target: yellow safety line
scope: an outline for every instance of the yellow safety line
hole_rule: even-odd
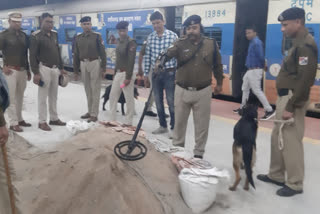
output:
[[[211,119],[219,120],[222,121],[235,125],[237,122],[237,120],[232,119],[219,116],[213,115],[211,113]],[[315,145],[319,145],[320,144],[320,140],[312,139],[314,138],[304,137],[303,140],[304,143],[310,143]],[[271,128],[261,127],[259,127],[259,131],[266,133],[270,133],[271,135],[272,130]],[[147,99],[143,97],[138,97],[138,100],[143,101],[147,101]]]

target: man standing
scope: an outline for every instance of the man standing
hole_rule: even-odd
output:
[[[40,18],[41,18],[41,30],[37,30],[31,35],[30,44],[30,61],[32,72],[34,73],[33,82],[39,86],[38,91],[38,100],[39,122],[39,129],[46,131],[51,131],[50,127],[47,123],[47,100],[48,98],[49,106],[50,120],[49,125],[63,126],[67,125],[58,118],[57,109],[57,100],[58,90],[59,74],[67,74],[63,69],[63,64],[61,59],[60,50],[58,42],[58,36],[57,32],[53,31],[53,16],[48,13],[43,13]]]
[[[204,153],[208,135],[208,131],[210,119],[212,90],[211,86],[212,80],[212,71],[217,82],[217,85],[214,90],[215,95],[216,94],[220,93],[222,89],[223,73],[220,54],[218,45],[215,39],[204,38],[202,34],[203,30],[201,23],[201,17],[197,15],[192,15],[186,19],[183,25],[186,27],[186,37],[181,38],[162,55],[160,61],[165,62],[173,57],[177,58],[178,64],[178,68],[176,76],[176,85],[174,105],[175,107],[175,124],[172,145],[184,147],[185,143],[185,138],[189,114],[192,108],[193,113],[195,132],[195,141],[194,156],[197,158],[202,158]]]
[[[143,76],[144,74],[142,67],[142,64],[146,49],[147,43],[147,41],[144,41],[143,45],[141,47],[140,54],[139,52],[138,67],[138,75]],[[152,111],[152,107],[154,103],[154,97],[152,93],[150,100],[148,108],[145,115],[148,116],[155,117],[158,115]],[[152,88],[152,70],[151,70],[146,78],[145,84],[145,88]]]
[[[282,67],[276,81],[276,85],[278,93],[278,99],[276,105],[276,120],[283,123],[275,123],[272,133],[271,140],[271,156],[269,172],[267,175],[258,175],[257,178],[265,182],[269,182],[283,187],[276,192],[277,195],[287,197],[295,195],[303,192],[304,168],[303,135],[304,137],[304,118],[309,102],[310,87],[314,84],[317,68],[318,49],[312,35],[310,35],[305,27],[305,11],[300,8],[290,8],[281,13],[278,19],[281,23],[281,30],[285,36],[292,38],[292,46],[289,50],[283,61]],[[291,123],[284,123],[290,119],[294,121]]]
[[[88,122],[96,122],[98,119],[100,97],[101,87],[101,75],[103,75],[105,71],[106,63],[106,56],[104,43],[102,38],[100,34],[92,31],[91,17],[85,16],[80,20],[83,33],[76,37],[74,53],[73,57],[73,61],[74,71],[77,77],[79,74],[79,70],[81,70],[81,74],[87,98],[88,109],[87,113],[81,116],[82,119],[88,119]]]
[[[9,89],[10,105],[8,109],[8,114],[10,122],[10,129],[17,132],[21,132],[24,130],[19,126],[29,127],[32,125],[24,121],[22,115],[22,109],[24,92],[26,87],[26,81],[31,79],[31,74],[29,70],[28,57],[28,37],[21,29],[22,14],[18,12],[13,12],[9,14],[9,21],[10,27],[6,30],[0,34],[0,50],[2,50],[3,54],[4,65],[3,70]]]
[[[248,54],[246,60],[246,65],[247,69],[248,69],[243,78],[242,91],[243,92],[242,97],[242,101],[241,105],[239,109],[234,110],[235,113],[240,113],[241,110],[246,103],[249,97],[250,89],[257,97],[262,104],[265,110],[265,115],[260,120],[267,120],[274,116],[275,110],[271,106],[268,101],[261,87],[261,83],[265,66],[265,62],[263,45],[262,41],[258,38],[256,30],[254,26],[246,27],[246,37],[250,42],[248,50]]]
[[[156,78],[152,78],[152,82],[154,91],[154,97],[155,99],[160,126],[160,127],[151,133],[155,134],[159,134],[168,132],[166,119],[165,114],[163,98],[163,90],[165,89],[166,93],[166,97],[169,108],[170,116],[170,127],[172,131],[174,128],[174,99],[175,81],[176,61],[177,60],[173,59],[165,64],[165,68],[166,72],[158,74]],[[146,53],[144,57],[145,63],[145,81],[148,82],[148,78],[149,74],[154,68],[156,60],[160,53],[164,51],[176,41],[178,36],[173,32],[164,28],[165,23],[162,14],[157,11],[150,16],[150,20],[152,24],[155,31],[148,36],[146,49]]]
[[[117,24],[116,29],[117,27],[119,37],[116,49],[116,55],[115,76],[113,81],[111,90],[110,95],[110,100],[111,120],[116,120],[116,114],[117,104],[122,91],[125,97],[127,110],[126,113],[126,125],[132,125],[132,122],[135,110],[134,95],[134,83],[135,75],[133,75],[134,63],[135,65],[136,49],[137,45],[135,41],[128,36],[128,27],[129,23],[125,21],[122,21]]]

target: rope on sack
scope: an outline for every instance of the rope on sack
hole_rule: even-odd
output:
[[[294,118],[290,118],[289,120],[271,120],[276,123],[280,123],[279,131],[278,140],[278,144],[279,150],[283,150],[284,146],[283,134],[282,131],[283,127],[287,124],[291,124],[294,123]]]

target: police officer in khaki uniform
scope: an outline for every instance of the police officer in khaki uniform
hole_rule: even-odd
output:
[[[139,52],[138,70],[138,75],[143,76],[144,74],[142,67],[143,57],[144,56],[146,51],[147,41],[144,41],[143,45],[141,47],[140,54]],[[154,103],[154,98],[153,93],[150,99],[149,105],[145,115],[147,116],[156,117],[157,117],[157,114],[152,111],[152,107]],[[151,87],[152,89],[152,71],[151,69],[147,77],[148,81],[145,81],[145,87],[147,88]]]
[[[100,34],[92,31],[91,17],[85,16],[80,20],[83,33],[77,36],[75,41],[75,45],[73,59],[74,71],[77,77],[80,69],[87,98],[88,109],[87,113],[81,116],[82,119],[88,119],[88,122],[95,122],[98,120],[101,85],[101,75],[103,75],[105,71],[106,65],[106,56],[104,43],[102,38]]]
[[[135,111],[134,94],[134,83],[135,75],[133,75],[134,63],[135,65],[136,49],[137,45],[135,41],[128,36],[128,27],[129,23],[125,21],[120,21],[116,27],[118,31],[119,37],[116,49],[116,57],[115,74],[110,94],[110,100],[111,120],[116,120],[116,112],[117,104],[122,91],[123,92],[126,100],[126,109],[127,107],[126,116],[126,125],[132,125],[133,116]]]
[[[178,40],[173,46],[169,47],[166,53],[161,56],[160,63],[162,65],[168,60],[174,56],[178,62],[178,69],[176,75],[176,82],[174,106],[175,106],[175,122],[172,145],[184,147],[188,119],[191,108],[193,112],[195,131],[195,143],[194,154],[196,158],[202,158],[205,150],[205,146],[207,141],[209,124],[210,120],[211,102],[212,91],[211,87],[212,77],[212,71],[217,81],[217,85],[215,88],[215,93],[220,93],[222,89],[223,72],[222,68],[220,52],[217,43],[214,39],[207,38],[202,36],[203,29],[201,22],[201,17],[197,15],[189,16],[184,23],[184,27],[186,27],[186,32],[187,36]]]
[[[266,175],[258,175],[258,179],[278,185],[283,187],[276,192],[279,196],[289,197],[303,192],[304,168],[303,135],[304,137],[304,119],[309,102],[310,87],[314,84],[317,68],[317,64],[318,50],[314,38],[310,35],[305,27],[305,11],[300,8],[291,8],[284,11],[278,18],[282,26],[281,30],[284,34],[292,39],[292,46],[285,57],[279,74],[276,81],[276,85],[278,93],[278,99],[276,103],[276,119],[271,138],[271,157],[269,173]],[[284,123],[290,119],[294,119],[292,123]]]
[[[58,84],[60,74],[67,74],[63,69],[63,64],[61,59],[60,50],[58,42],[58,36],[57,32],[52,30],[54,24],[52,15],[48,13],[43,13],[40,18],[41,18],[41,30],[38,30],[32,33],[30,40],[30,63],[33,74],[34,72],[33,82],[39,86],[38,91],[38,100],[39,122],[39,128],[45,131],[51,131],[50,127],[47,123],[47,100],[48,98],[49,106],[50,120],[49,125],[63,126],[67,125],[58,118],[57,110],[57,106]]]
[[[18,12],[13,12],[9,14],[9,21],[10,27],[6,30],[0,34],[0,49],[3,53],[4,66],[3,71],[8,84],[9,89],[10,105],[8,109],[8,114],[10,122],[10,129],[17,132],[21,132],[24,130],[19,126],[29,127],[32,125],[24,121],[22,115],[22,109],[24,92],[26,87],[26,81],[31,79],[31,74],[29,70],[28,57],[28,37],[21,29],[22,14]]]

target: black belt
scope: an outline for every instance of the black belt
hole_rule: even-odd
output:
[[[277,89],[277,92],[280,97],[285,96],[287,96],[289,93],[289,89],[280,88],[282,89]]]
[[[181,84],[177,82],[176,84],[182,88],[189,91],[199,91],[205,88],[206,88],[212,84],[210,84],[205,86],[197,87],[190,87],[184,86]]]

